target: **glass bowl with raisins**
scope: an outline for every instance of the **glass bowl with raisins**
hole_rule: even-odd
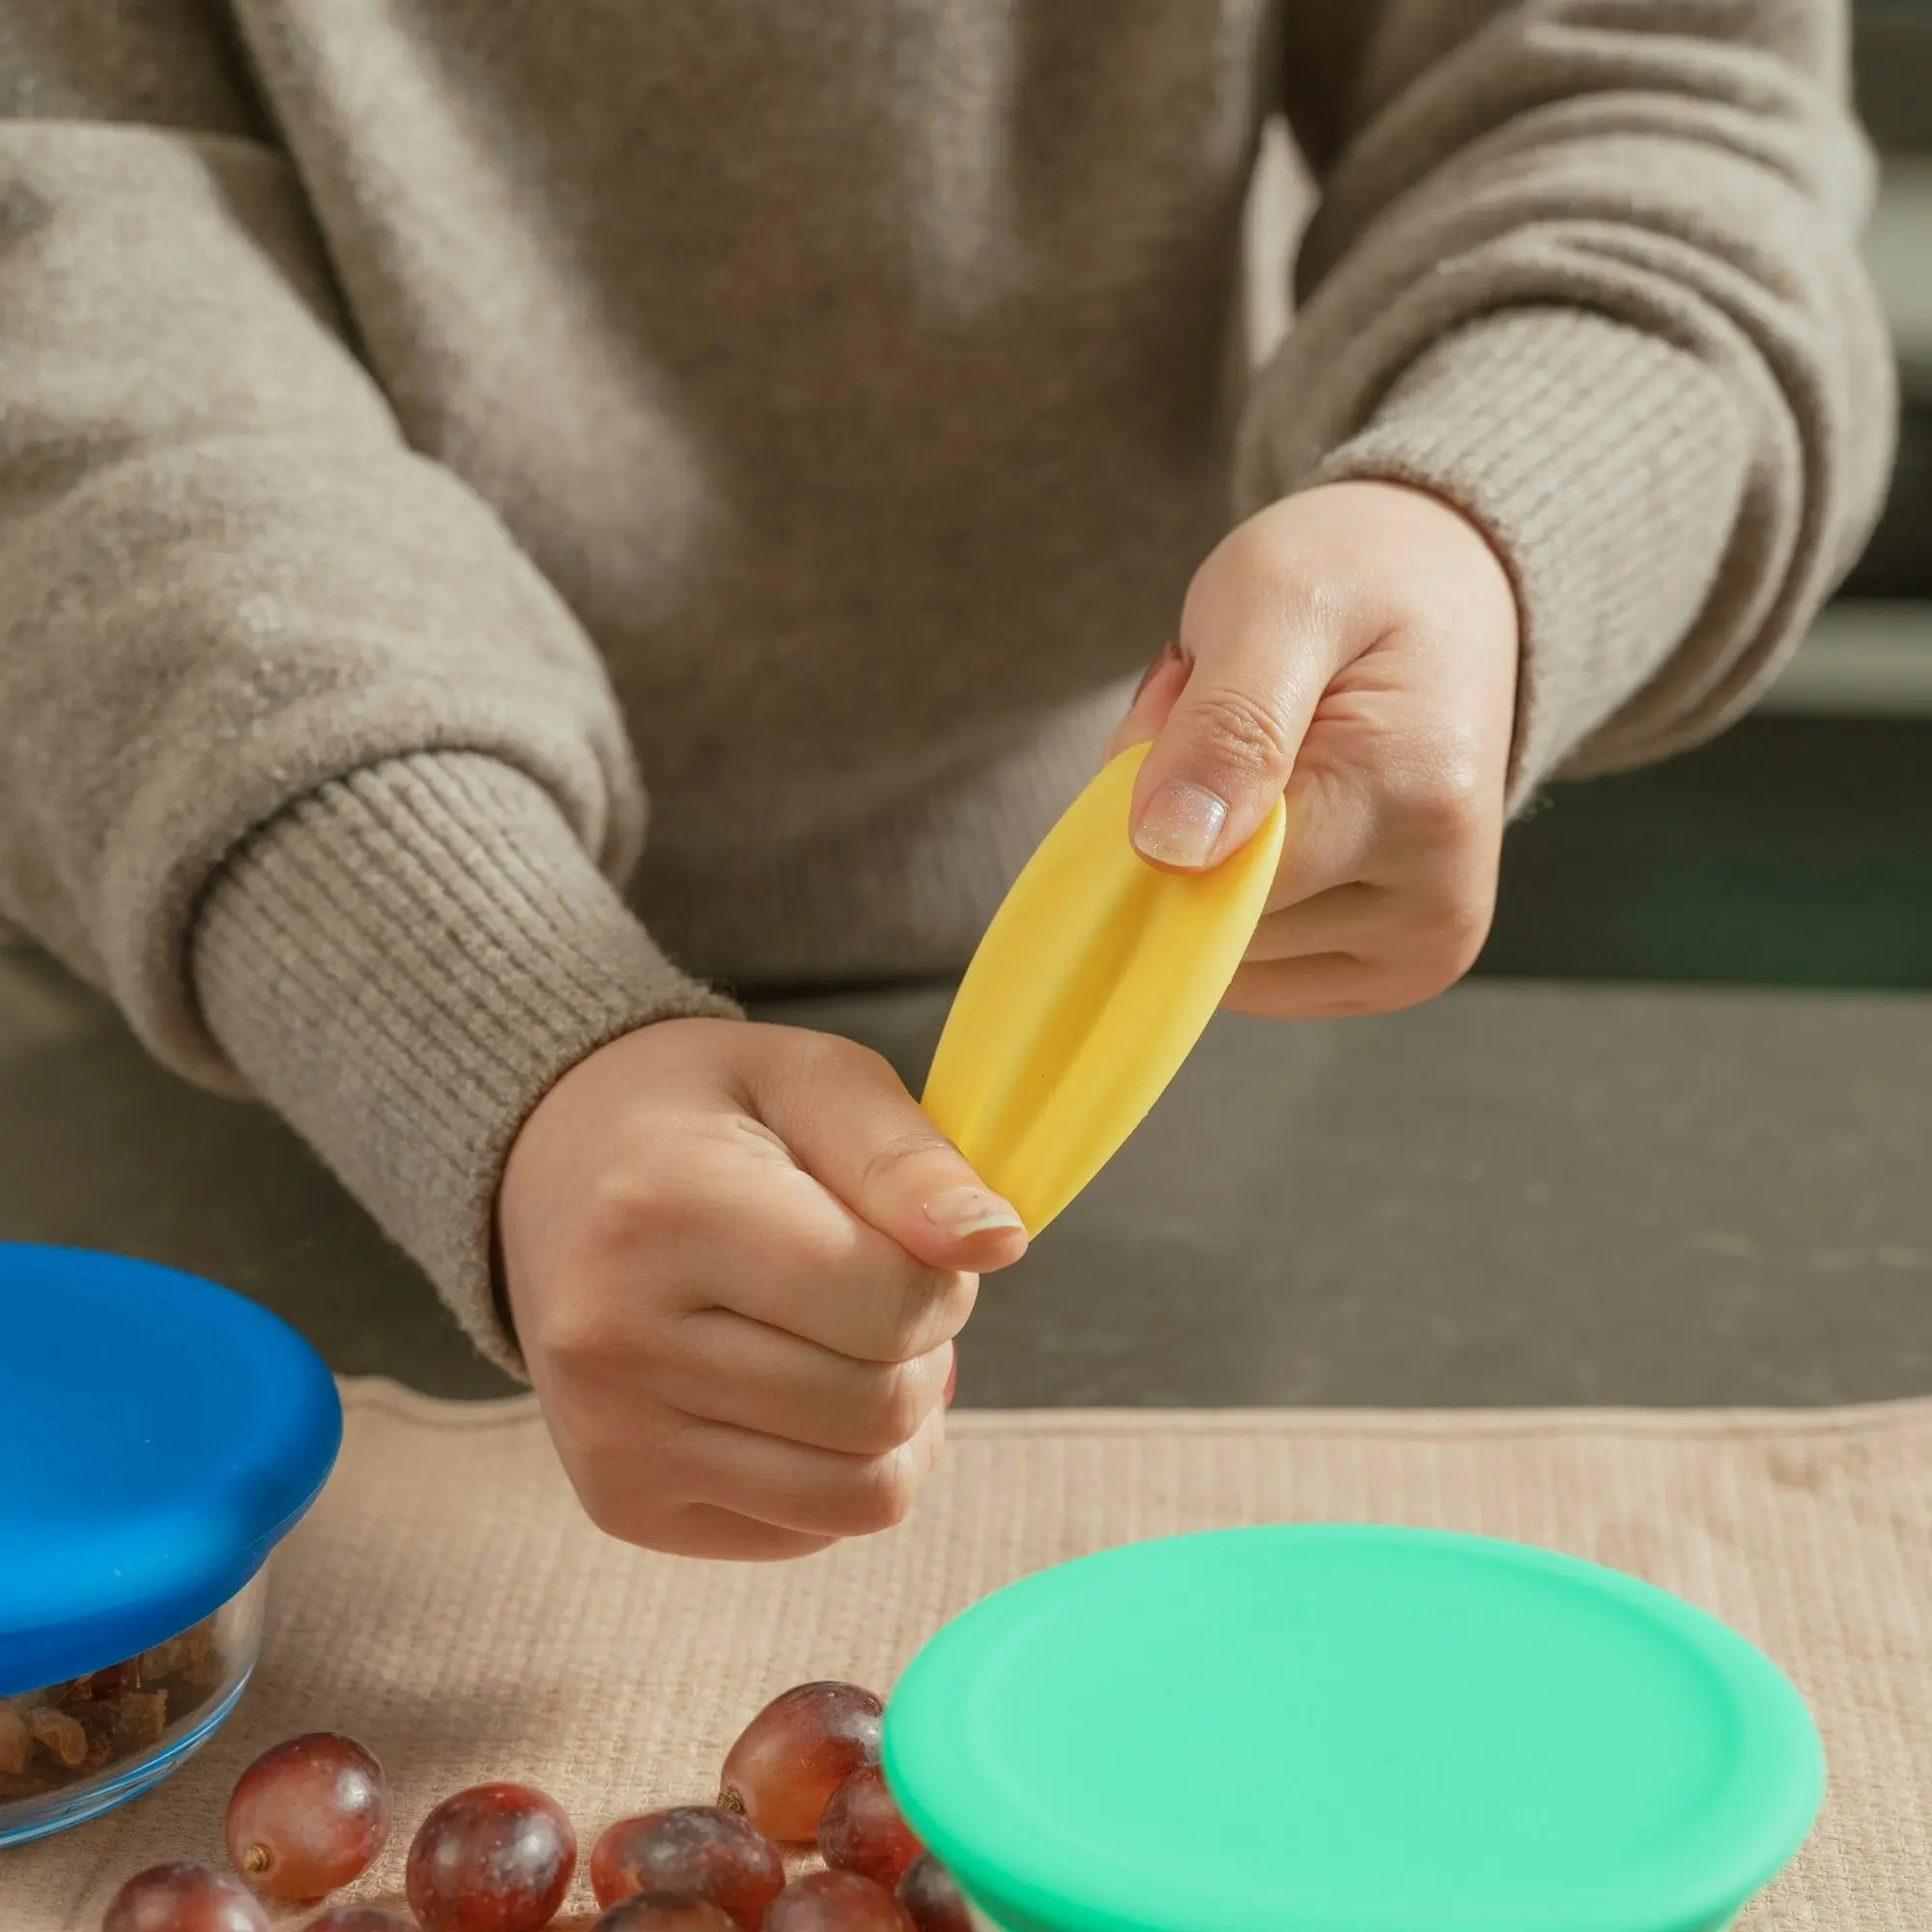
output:
[[[269,1557],[321,1491],[341,1442],[341,1408],[331,1377],[307,1343],[265,1309],[199,1278],[127,1258],[35,1244],[0,1243],[0,1847],[60,1831],[112,1808],[162,1779],[219,1726],[243,1692],[259,1655]]]

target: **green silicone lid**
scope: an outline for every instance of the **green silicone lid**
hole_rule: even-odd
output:
[[[1490,1539],[1356,1525],[1286,1525],[1214,1532],[1121,1548],[1036,1575],[991,1597],[944,1629],[909,1666],[887,1709],[884,1771],[910,1822],[990,1920],[1018,1932],[1718,1932],[1783,1866],[1807,1833],[1824,1792],[1823,1749],[1799,1693],[1755,1648],[1705,1614],[1653,1586],[1575,1559]]]

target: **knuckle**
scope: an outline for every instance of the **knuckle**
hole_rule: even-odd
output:
[[[909,1123],[871,1150],[862,1173],[860,1185],[863,1192],[889,1185],[913,1165],[936,1153],[951,1154],[952,1146],[935,1126]]]
[[[897,1527],[911,1513],[919,1491],[919,1473],[911,1457],[900,1449],[867,1461],[852,1480],[848,1517],[854,1534],[870,1534]]]
[[[924,1422],[926,1404],[918,1376],[897,1365],[871,1378],[867,1391],[859,1406],[859,1450],[865,1454],[883,1457],[912,1441]]]
[[[1393,1009],[1408,1002],[1390,991],[1371,990],[1358,988],[1335,993],[1320,1004],[1317,1010],[1320,1017],[1342,1018],[1366,1017]]]
[[[1463,846],[1479,838],[1493,813],[1484,765],[1473,746],[1438,747],[1435,755],[1395,781],[1393,806],[1411,831],[1432,845]]]
[[[1462,979],[1475,964],[1489,937],[1493,916],[1493,895],[1490,892],[1466,889],[1447,895],[1431,912],[1425,925],[1422,959],[1438,991]]]
[[[1336,574],[1324,565],[1323,556],[1306,541],[1284,542],[1282,531],[1252,518],[1232,529],[1194,574],[1183,607],[1183,624],[1190,617],[1204,623],[1247,617],[1281,627],[1303,628],[1336,616],[1345,602]]]
[[[946,1270],[910,1269],[901,1279],[885,1340],[894,1365],[906,1365],[955,1337],[964,1326],[976,1300],[977,1289],[972,1277]]]
[[[1296,740],[1279,706],[1261,694],[1229,687],[1217,687],[1203,691],[1192,705],[1191,727],[1202,750],[1223,769],[1231,769],[1245,777],[1268,778],[1281,775],[1292,765]]]
[[[788,1048],[787,1065],[792,1075],[803,1083],[815,1084],[833,1077],[865,1060],[867,1050],[837,1036],[815,1031],[801,1031],[796,1038],[785,1042]]]
[[[677,1213],[686,1191],[667,1184],[665,1179],[642,1162],[611,1160],[589,1179],[583,1221],[594,1242],[601,1245],[632,1239],[646,1229],[657,1229]]]
[[[527,1354],[567,1375],[580,1366],[599,1361],[609,1355],[611,1339],[604,1322],[574,1309],[563,1309],[548,1313],[529,1326],[530,1332],[524,1337]]]
[[[668,1511],[676,1506],[676,1491],[662,1480],[662,1472],[654,1471],[654,1480],[641,1484],[629,1466],[630,1459],[604,1454],[570,1458],[566,1466],[581,1505],[595,1527],[615,1540],[634,1543],[648,1543]]]
[[[871,1049],[837,1036],[799,1029],[798,1037],[786,1041],[781,1077],[796,1098],[809,1104],[835,1089],[867,1077],[875,1077],[887,1065],[882,1056]]]
[[[638,1521],[634,1498],[628,1493],[609,1489],[600,1483],[588,1482],[578,1485],[578,1495],[581,1506],[593,1526],[607,1536],[622,1541],[636,1541],[643,1526]]]
[[[931,1296],[924,1284],[913,1277],[908,1277],[899,1284],[883,1342],[891,1363],[901,1366],[913,1360],[920,1352]]]
[[[550,1283],[520,1321],[520,1339],[528,1359],[555,1370],[571,1387],[577,1385],[586,1369],[607,1364],[619,1350],[621,1339],[607,1297],[586,1291],[582,1276]]]
[[[1382,1007],[1386,1010],[1396,1010],[1423,1004],[1450,989],[1462,976],[1461,972],[1453,969],[1445,962],[1434,962],[1393,982]]]
[[[1448,989],[1461,976],[1442,956],[1406,959],[1400,968],[1387,971],[1362,991],[1353,1009],[1357,1015],[1393,1012],[1422,1005]]]

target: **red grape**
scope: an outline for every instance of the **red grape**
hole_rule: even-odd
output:
[[[510,1783],[491,1783],[461,1792],[438,1804],[419,1827],[408,1856],[406,1880],[409,1902],[424,1932],[537,1932],[554,1917],[570,1886],[577,1861],[576,1834],[561,1807],[539,1791]]]
[[[792,1881],[773,1904],[764,1922],[764,1932],[916,1932],[903,1906],[887,1889],[854,1873],[822,1870]]]
[[[797,1687],[781,1694],[755,1717],[729,1751],[724,1767],[721,1806],[745,1815],[771,1839],[797,1844],[811,1843],[827,1800],[856,1770],[878,1762],[883,1707],[876,1695],[849,1684],[819,1682]]]
[[[350,1739],[325,1732],[289,1739],[259,1757],[236,1783],[227,1813],[227,1846],[234,1866],[257,1892],[279,1901],[314,1901],[355,1879],[371,1863],[387,1838],[391,1818],[390,1789],[382,1766],[366,1749]]]
[[[708,1899],[685,1891],[653,1891],[633,1895],[611,1908],[596,1922],[591,1932],[734,1932],[734,1921],[720,1906]]]
[[[396,1915],[376,1908],[348,1906],[334,1909],[308,1923],[305,1932],[414,1932],[409,1921]]]
[[[896,1895],[919,1932],[974,1932],[973,1921],[954,1879],[929,1853],[915,1861],[898,1883]]]
[[[831,1796],[821,1816],[817,1833],[818,1848],[828,1866],[860,1874],[888,1889],[895,1886],[908,1867],[923,1855],[923,1846],[908,1827],[877,1766],[868,1766],[854,1774]]]
[[[268,1932],[269,1920],[259,1901],[239,1880],[186,1861],[153,1867],[131,1877],[118,1891],[102,1919],[102,1932]]]
[[[599,1837],[590,1856],[590,1880],[600,1907],[608,1908],[639,1891],[690,1893],[717,1904],[745,1932],[758,1932],[765,1911],[785,1883],[783,1863],[775,1846],[745,1818],[714,1806],[682,1806],[617,1821]]]

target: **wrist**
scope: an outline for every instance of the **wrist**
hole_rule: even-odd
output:
[[[396,758],[332,781],[276,817],[226,863],[194,930],[193,977],[211,1032],[252,1089],[306,1138],[395,1242],[426,1272],[482,1350],[506,1367],[519,1367],[496,1296],[491,1251],[498,1179],[507,1146],[557,1067],[643,1018],[713,1001],[665,960],[590,860],[548,792],[519,771],[479,753],[437,753]]]

